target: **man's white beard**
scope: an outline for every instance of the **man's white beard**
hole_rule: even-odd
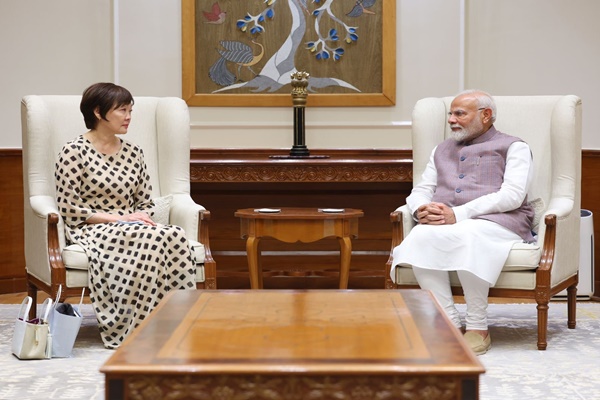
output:
[[[465,141],[470,135],[469,131],[462,127],[461,128],[461,129],[457,131],[451,130],[450,134],[451,138],[458,142]]]
[[[457,124],[449,126],[452,128],[455,127],[461,129],[456,131],[451,130],[450,135],[454,140],[459,142],[462,141],[467,141],[477,136],[482,132],[484,127],[482,121],[475,119],[469,126],[463,127]]]

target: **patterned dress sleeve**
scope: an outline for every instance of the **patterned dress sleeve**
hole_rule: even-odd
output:
[[[152,199],[152,187],[150,181],[150,177],[147,171],[147,168],[144,160],[143,151],[140,149],[138,149],[139,158],[138,161],[140,165],[140,175],[138,181],[138,186],[135,192],[135,203],[134,207],[136,211],[146,211],[152,214],[151,210],[154,206]]]
[[[81,154],[81,149],[74,141],[65,145],[62,149],[59,155],[55,170],[56,199],[59,211],[66,224],[71,227],[80,227],[85,224],[87,219],[93,215],[95,211],[89,207],[80,195],[81,176],[84,172],[83,160]]]

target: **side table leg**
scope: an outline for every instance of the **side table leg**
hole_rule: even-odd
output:
[[[350,237],[342,237],[338,239],[340,246],[340,268],[339,289],[347,289],[348,287],[349,274],[351,254],[351,249],[352,249]]]
[[[248,261],[251,289],[263,289],[262,270],[259,258],[258,249],[260,238],[256,237],[248,237],[246,244],[247,257]]]

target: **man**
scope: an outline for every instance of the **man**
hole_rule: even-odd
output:
[[[487,324],[487,311],[489,287],[494,285],[514,243],[534,241],[531,231],[534,212],[527,202],[527,194],[532,175],[533,162],[529,146],[518,138],[497,131],[493,125],[496,117],[496,107],[493,98],[486,92],[471,90],[460,93],[452,101],[448,119],[451,130],[451,137],[438,145],[433,151],[419,184],[415,186],[407,200],[407,205],[418,224],[414,227],[401,244],[393,250],[393,265],[411,265],[421,288],[432,292],[455,326],[465,332],[464,337],[476,354],[483,354],[492,346]],[[456,270],[464,292],[467,309],[465,330],[453,301],[448,272]],[[396,278],[392,267],[392,279]]]

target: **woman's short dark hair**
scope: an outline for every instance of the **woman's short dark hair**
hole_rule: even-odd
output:
[[[85,124],[88,129],[95,129],[97,125],[98,121],[95,114],[97,108],[101,118],[106,120],[106,114],[110,111],[121,106],[126,105],[133,104],[134,102],[132,95],[127,89],[112,83],[96,83],[87,88],[83,93],[80,105],[80,109],[84,117]]]

